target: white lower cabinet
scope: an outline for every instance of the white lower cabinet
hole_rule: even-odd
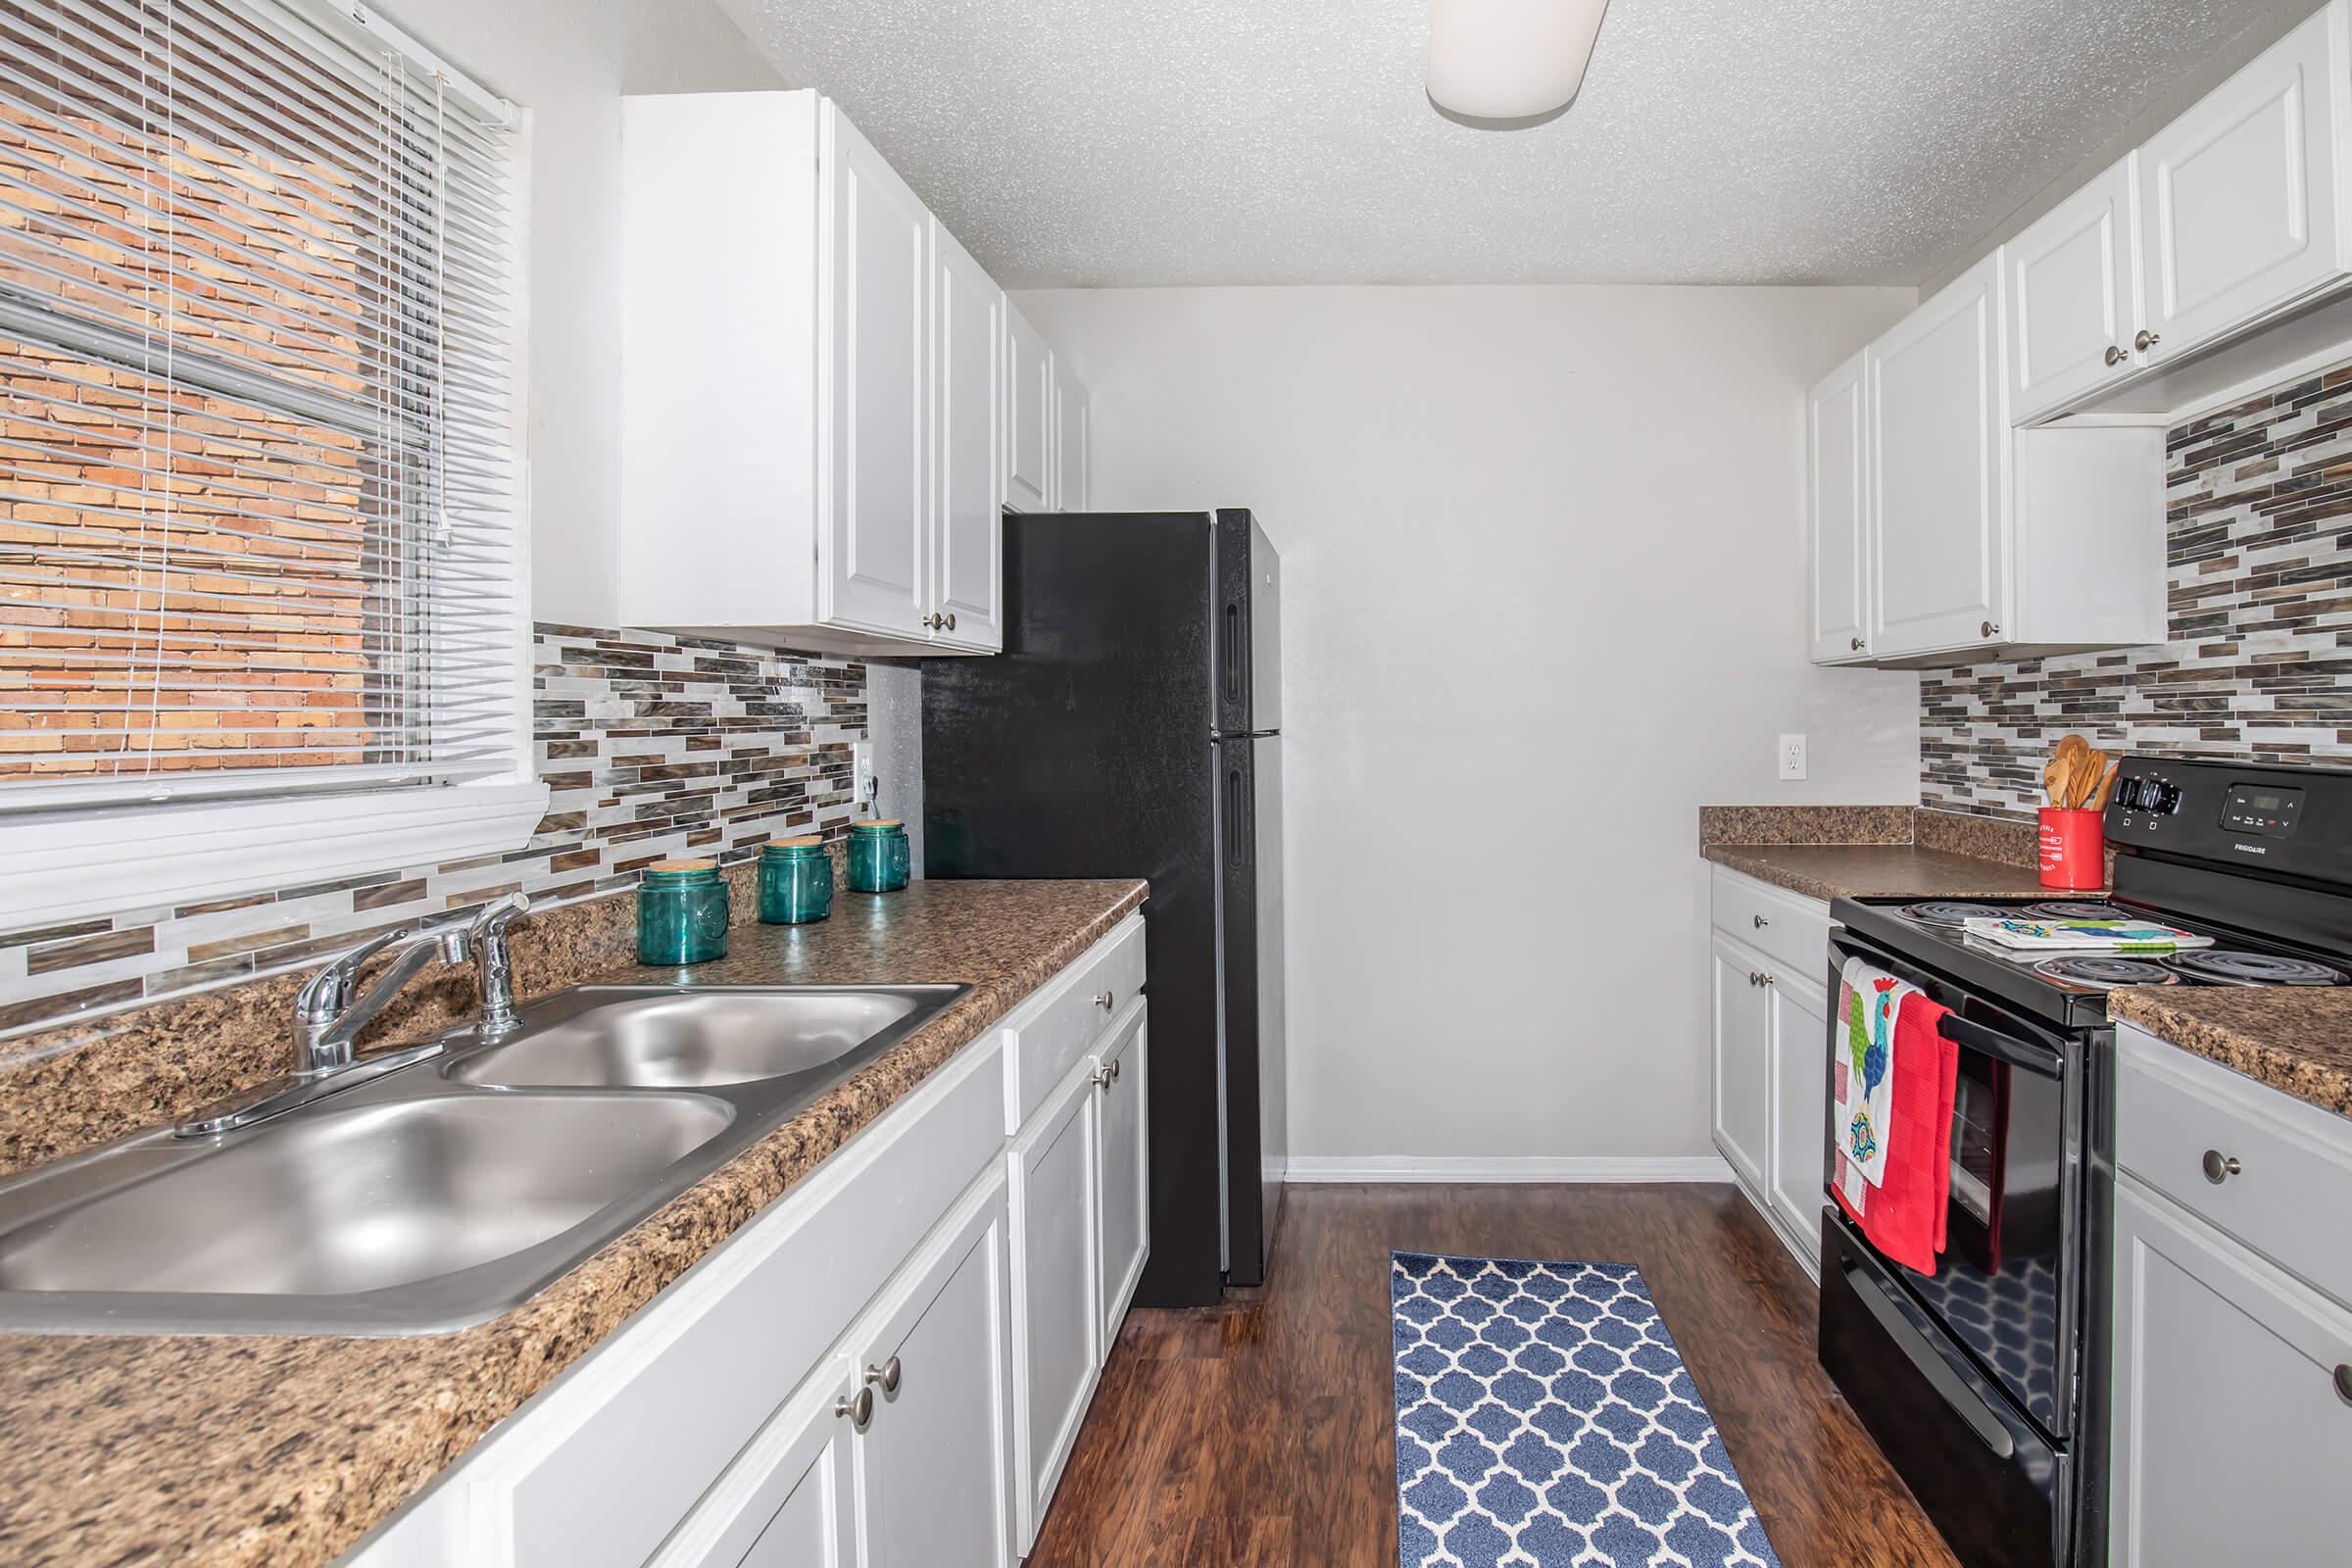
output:
[[[855,1568],[860,1561],[854,1490],[853,1428],[842,1412],[857,1386],[846,1359],[798,1396],[749,1449],[737,1467],[739,1507],[705,1509],[699,1527],[686,1527],[657,1560],[667,1568]]]
[[[1014,1321],[1025,1349],[1014,1413],[1018,1529],[1023,1551],[1033,1542],[1087,1406],[1103,1350],[1096,1305],[1099,1174],[1095,1085],[1087,1074],[1073,1073],[1048,1102],[1012,1150]]]
[[[1752,1187],[1761,1188],[1768,1159],[1771,1026],[1768,995],[1763,988],[1763,959],[1740,944],[1718,933],[1711,938],[1712,1089],[1714,1142],[1740,1177]]]
[[[2352,1123],[2160,1041],[2129,1023],[2118,1026],[2109,1562],[2116,1568],[2189,1568],[2225,1562],[2317,1564],[2344,1561],[2341,1486],[2352,1473],[2352,1310],[2340,1216],[2352,1202]]]
[[[1710,868],[1709,972],[1711,1134],[1742,1189],[1808,1273],[1817,1271],[1826,1149],[1830,998],[1825,995],[1830,922],[1827,906],[1716,865]]]
[[[932,1249],[898,1300],[877,1318],[853,1365],[874,1403],[856,1444],[859,1530],[869,1568],[947,1568],[955,1564],[1001,1565],[1011,1559],[1011,1512],[1007,1488],[1010,1425],[1009,1343],[1005,1286],[1006,1213],[1004,1177],[997,1170],[962,1223]],[[859,1406],[842,1419],[855,1426]]]
[[[1814,1243],[1818,1237],[1826,1184],[1829,1061],[1829,1002],[1820,986],[1806,983],[1792,974],[1778,972],[1767,990],[1772,1022],[1772,1131],[1768,1169],[1767,1196],[1772,1215],[1780,1220],[1788,1237]],[[1799,1256],[1812,1262],[1813,1249],[1809,1244]]]
[[[1100,1276],[1102,1283],[1102,1343],[1105,1356],[1128,1308],[1148,1257],[1149,1212],[1148,1113],[1148,1024],[1140,1006],[1105,1046],[1098,1075],[1100,1188]]]
[[[1143,1121],[1146,1034],[1141,915],[1122,923],[882,1115],[514,1414],[345,1560],[364,1568],[1005,1568],[1028,1550],[1149,1249]],[[1054,1090],[1024,1114],[1019,1065],[1060,1067]],[[1087,1010],[1103,994],[1125,1005]]]
[[[2226,1562],[2316,1564],[2342,1560],[2342,1484],[2352,1473],[2352,1402],[2335,1380],[2352,1359],[2352,1316],[2126,1176],[2116,1191],[2112,1564],[2117,1568],[2204,1568]]]

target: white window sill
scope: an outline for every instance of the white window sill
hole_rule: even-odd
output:
[[[189,805],[126,812],[79,813],[0,822],[0,930],[239,895],[378,871],[403,869],[521,849],[544,813],[549,787],[534,781]]]

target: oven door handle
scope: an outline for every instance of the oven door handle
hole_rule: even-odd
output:
[[[1984,1402],[1942,1359],[1912,1323],[1858,1263],[1849,1258],[1840,1263],[1850,1288],[1919,1373],[1986,1448],[2004,1461],[2015,1457],[2016,1439]]]
[[[2063,1075],[2061,1058],[2039,1047],[2011,1037],[1952,1012],[1946,1012],[1937,1022],[1938,1033],[1962,1048],[2053,1080],[2061,1079]]]

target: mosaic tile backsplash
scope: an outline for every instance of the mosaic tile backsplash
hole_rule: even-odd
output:
[[[2352,762],[2352,366],[2315,376],[2172,429],[2167,442],[2169,642],[2162,646],[1922,672],[1922,803],[1925,807],[1997,816],[2030,817],[2043,802],[2038,771],[2056,738],[2073,729],[2102,749],[2295,763]]]
[[[866,668],[860,663],[639,631],[613,632],[544,623],[535,628],[534,753],[552,799],[528,846],[507,854],[434,866],[411,867],[185,906],[143,909],[38,929],[0,933],[0,1034],[308,963],[377,930],[466,907],[519,887],[535,900],[559,902],[628,887],[645,863],[683,853],[746,859],[772,835],[842,831],[852,813],[852,743],[868,734]]]

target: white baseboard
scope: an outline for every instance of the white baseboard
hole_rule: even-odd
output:
[[[1732,1168],[1719,1155],[1648,1157],[1578,1156],[1400,1156],[1379,1155],[1309,1156],[1294,1154],[1289,1157],[1287,1179],[1291,1183],[1644,1183],[1732,1182]]]

